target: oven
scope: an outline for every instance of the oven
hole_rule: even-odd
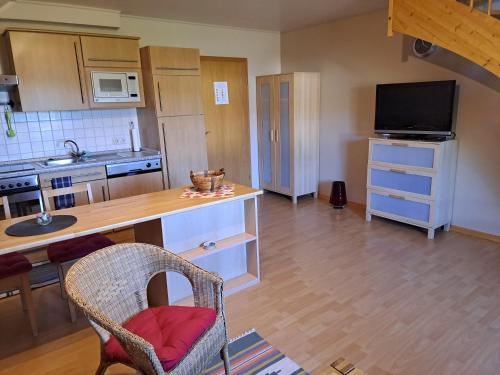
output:
[[[20,177],[2,178],[0,175],[0,197],[7,197],[10,211],[12,217],[19,217],[38,213],[43,210],[43,202],[38,175],[29,175]],[[0,219],[5,219],[3,210],[1,210]]]
[[[140,102],[139,83],[139,76],[138,72],[123,72],[101,71],[91,71],[91,79],[93,94],[93,102],[98,103],[135,102]]]

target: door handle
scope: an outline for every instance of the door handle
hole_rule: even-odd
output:
[[[407,174],[407,172],[403,170],[394,169],[390,169],[390,173],[391,172],[402,174]]]
[[[74,42],[74,48],[77,70],[77,71],[79,82],[80,91],[82,104],[86,104],[85,103],[83,92],[82,80],[81,75],[79,61],[78,59],[77,42]]]
[[[158,92],[159,102],[160,110],[162,113],[163,109],[162,99],[160,83],[158,80],[157,84]]]

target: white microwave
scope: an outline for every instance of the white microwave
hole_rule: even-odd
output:
[[[139,77],[137,72],[109,72],[91,71],[91,78],[93,94],[93,99],[95,103],[111,103],[140,102]]]

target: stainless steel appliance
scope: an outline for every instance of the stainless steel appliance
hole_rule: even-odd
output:
[[[137,72],[123,72],[101,71],[91,71],[91,78],[93,94],[93,99],[95,103],[135,102],[140,102],[139,80],[139,76]]]
[[[159,158],[155,159],[139,161],[122,163],[107,165],[106,167],[106,171],[108,179],[114,178],[154,172],[161,171],[161,162]]]
[[[16,177],[2,178],[2,174],[9,172],[20,171],[27,171],[35,169],[29,164],[18,164],[14,165],[0,166],[0,196],[6,196],[8,200],[10,210],[12,217],[18,217],[41,212],[43,209],[43,201],[41,193],[40,184],[38,175],[32,174]]]

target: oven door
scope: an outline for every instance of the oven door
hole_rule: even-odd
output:
[[[17,193],[12,194],[7,196],[7,197],[12,218],[30,215],[40,213],[43,209],[43,200],[42,195],[40,190],[34,190],[32,191],[28,191]]]
[[[106,102],[127,101],[129,97],[127,78],[127,73],[121,72],[91,72],[94,102]]]

